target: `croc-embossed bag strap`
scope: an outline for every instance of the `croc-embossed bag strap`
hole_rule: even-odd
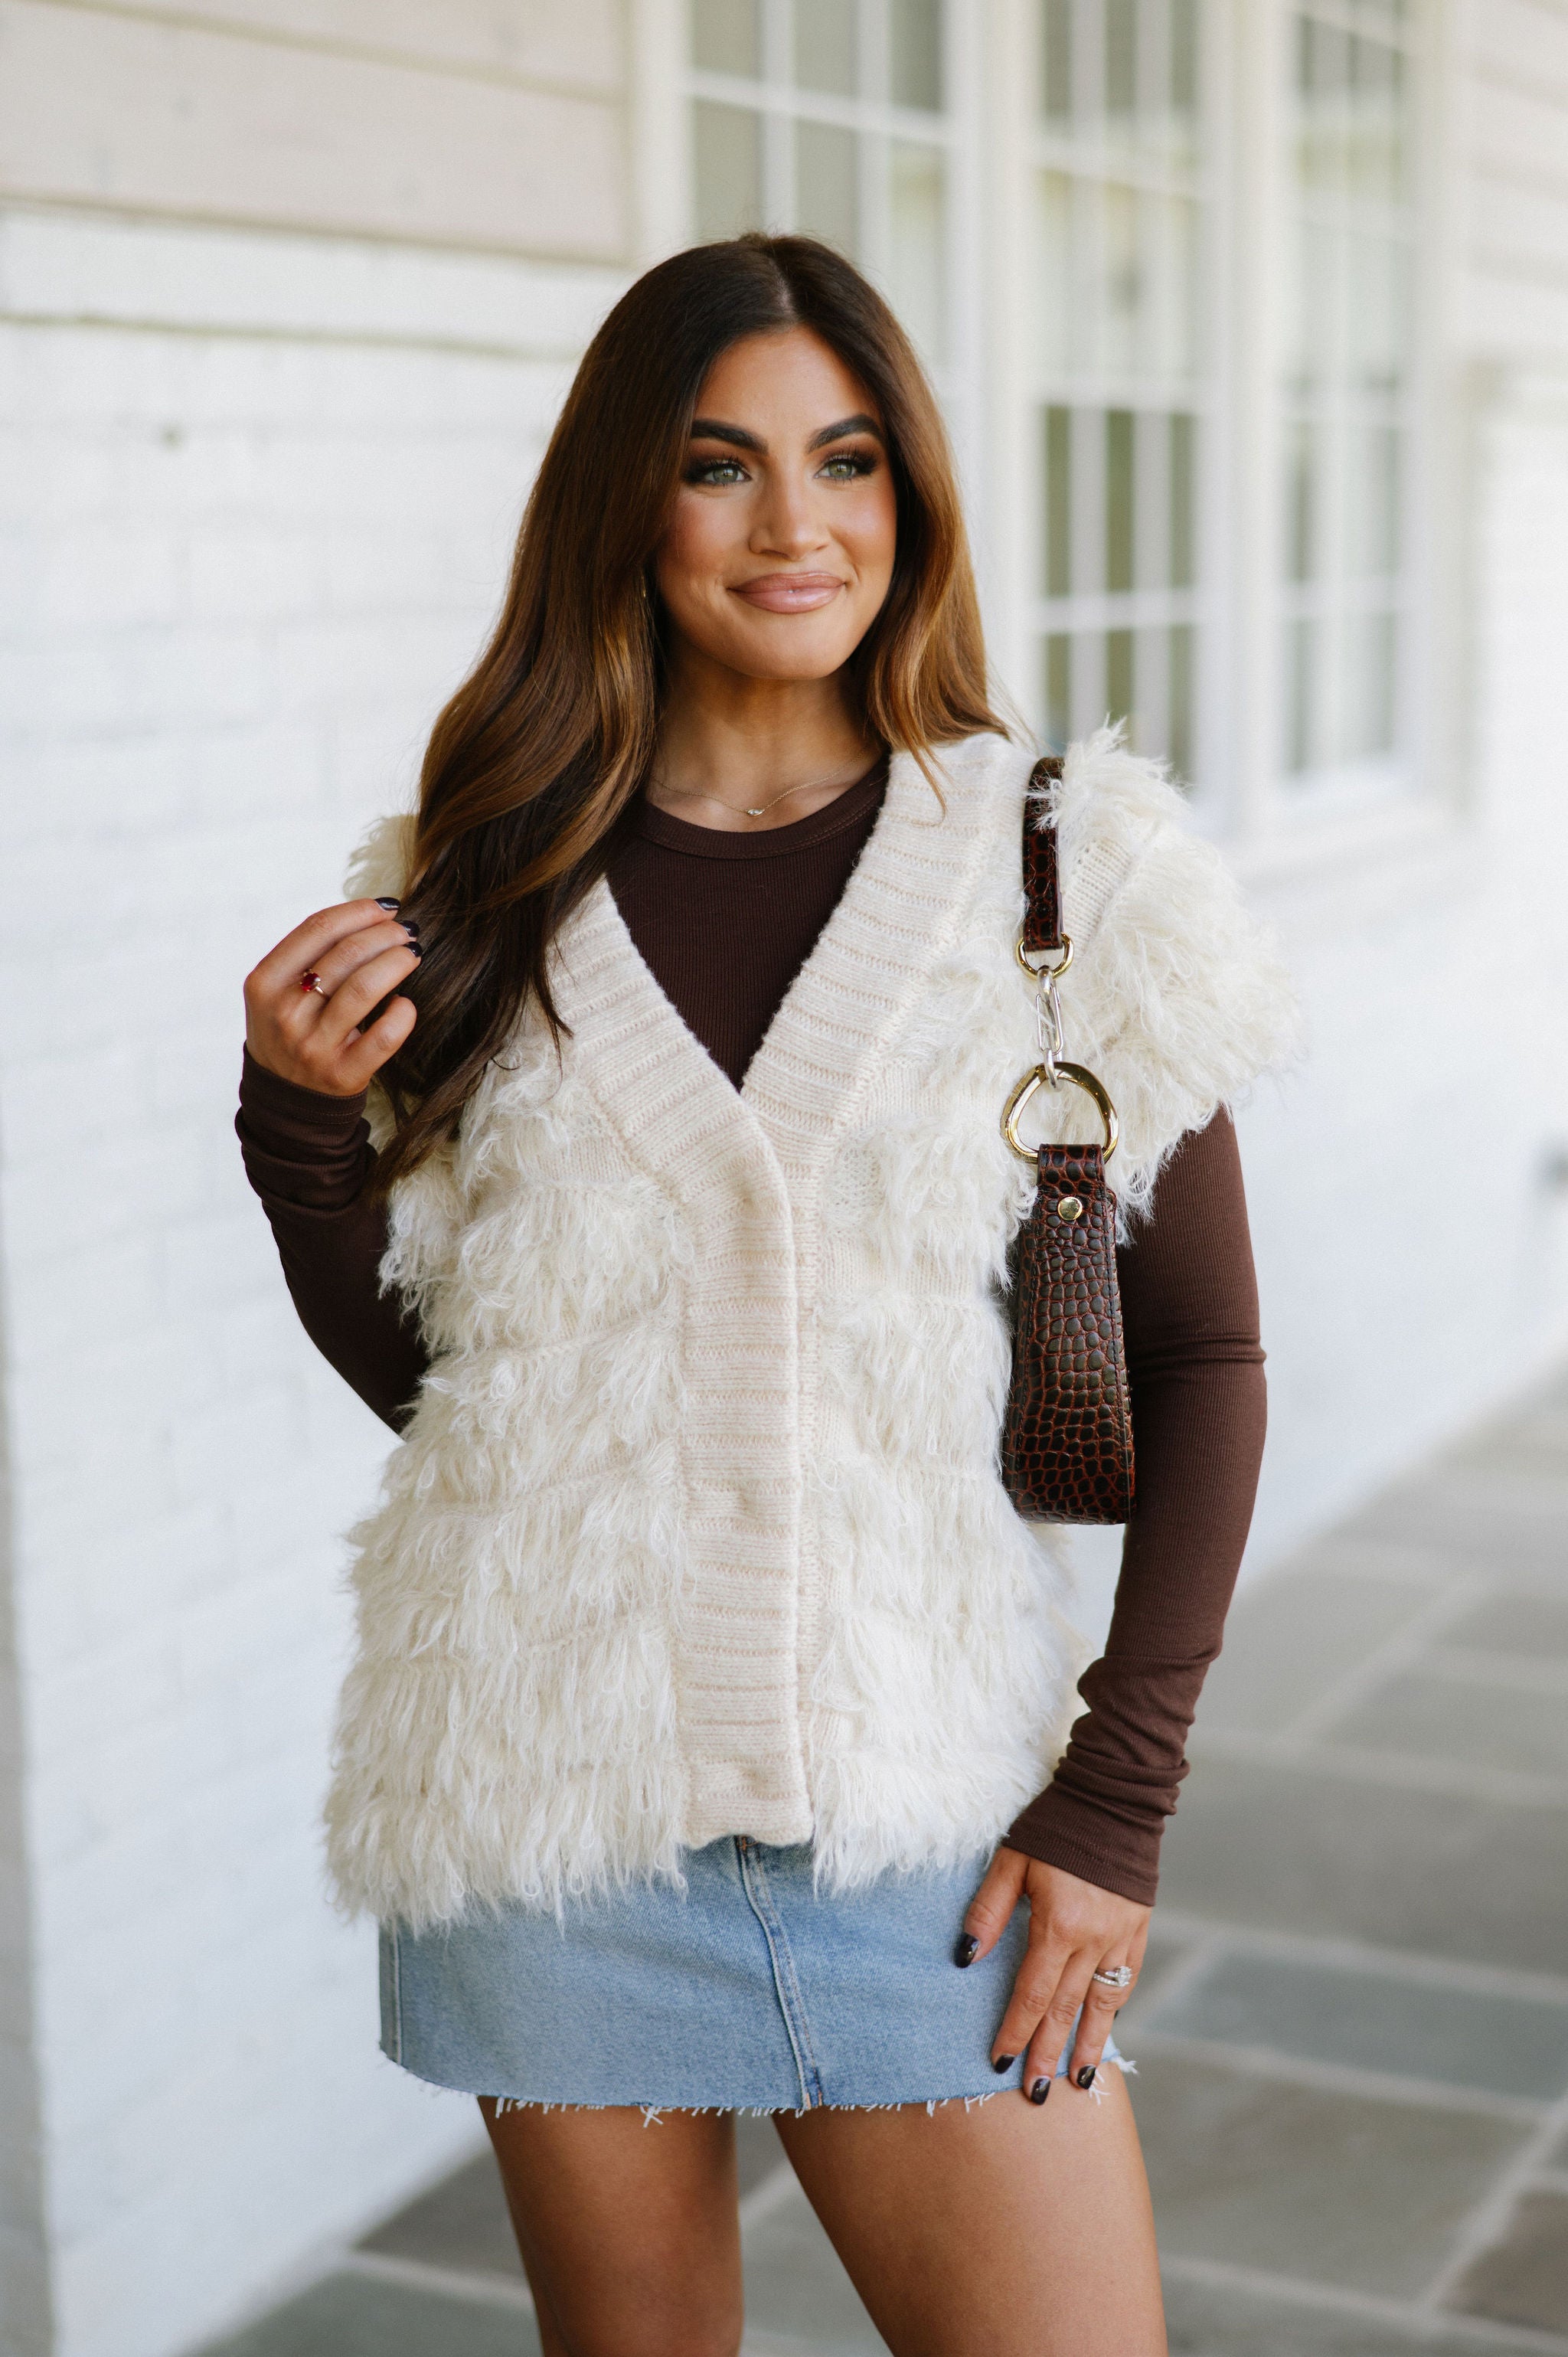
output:
[[[1045,952],[1054,956],[1063,949],[1057,830],[1053,824],[1042,827],[1037,823],[1037,811],[1032,800],[1026,802],[1023,835],[1023,877],[1026,905],[1019,945],[1022,952],[1031,956]],[[1030,796],[1039,793],[1049,782],[1059,780],[1063,765],[1060,757],[1046,757],[1036,764],[1030,780]]]
[[[1002,1118],[1007,1144],[1036,1168],[1036,1195],[1013,1252],[1014,1360],[1000,1451],[1004,1481],[1020,1513],[1056,1523],[1121,1523],[1132,1512],[1134,1491],[1133,1437],[1115,1252],[1115,1211],[1103,1168],[1118,1144],[1117,1120],[1109,1096],[1094,1074],[1065,1059],[1057,985],[1072,962],[1072,944],[1062,930],[1056,824],[1039,823],[1040,802],[1032,798],[1025,805],[1022,863],[1027,906],[1016,950],[1017,963],[1036,985],[1040,1060],[1015,1085]],[[1036,1091],[1066,1083],[1090,1095],[1104,1127],[1101,1144],[1024,1146],[1018,1133],[1018,1118]],[[1039,761],[1030,780],[1032,797],[1061,776],[1059,759]]]

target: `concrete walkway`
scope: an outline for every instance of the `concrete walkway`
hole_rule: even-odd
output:
[[[1132,2088],[1150,2167],[1167,2280],[1172,2350],[1187,2357],[1384,2357],[1421,2351],[1466,2357],[1512,2350],[1568,2357],[1568,1382],[1422,1471],[1244,1597],[1203,1704],[1192,1778],[1170,1835],[1148,1969],[1117,2033],[1140,2067]],[[539,2348],[489,2162],[466,2169],[345,2253],[319,2282],[208,2357],[517,2357]],[[742,2122],[749,2332],[752,2357],[883,2349],[761,2122]]]

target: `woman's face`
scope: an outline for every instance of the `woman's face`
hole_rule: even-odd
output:
[[[865,390],[822,339],[804,328],[747,337],[724,352],[703,381],[674,511],[655,555],[655,579],[678,638],[720,665],[746,677],[784,681],[825,678],[844,665],[884,603],[892,576],[897,533],[896,495],[879,415]]]

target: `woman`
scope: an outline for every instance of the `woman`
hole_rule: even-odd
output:
[[[1069,1698],[1080,1662],[1053,1542],[1013,1513],[995,1468],[1009,1348],[1000,1280],[1030,1182],[999,1136],[1000,1106],[1034,1051],[1033,998],[1015,969],[1021,821],[1031,764],[992,708],[956,489],[936,407],[897,323],[849,264],[809,240],[748,238],[679,254],[632,286],[589,348],[539,474],[497,633],[434,731],[416,817],[377,830],[347,903],[309,917],[250,976],[241,1135],[306,1327],[403,1440],[359,1544],[360,1652],[344,1696],[328,1824],[338,1891],[382,1923],[383,2046],[408,2069],[480,2097],[551,2353],[734,2352],[742,2329],[732,2113],[764,2108],[881,2332],[898,2353],[1144,2357],[1165,2347],[1147,2190],[1110,2027],[1145,1942],[1159,1835],[1244,1539],[1262,1435],[1261,1351],[1230,1101],[1282,1047],[1288,998],[1224,875],[1158,772],[1104,733],[1071,752],[1058,800],[1077,1052],[1120,1101],[1124,1298],[1141,1483],[1107,1654]]]

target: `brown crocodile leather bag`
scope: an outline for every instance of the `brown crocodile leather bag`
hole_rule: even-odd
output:
[[[1000,1452],[1004,1480],[1016,1508],[1028,1518],[1063,1523],[1116,1523],[1127,1520],[1134,1499],[1133,1437],[1115,1252],[1115,1217],[1104,1173],[1118,1135],[1114,1106],[1096,1076],[1065,1059],[1057,985],[1071,963],[1072,944],[1062,931],[1056,827],[1037,825],[1038,802],[1028,802],[1024,822],[1024,872],[1027,907],[1016,960],[1036,985],[1041,1059],[1015,1086],[1002,1118],[1006,1143],[1036,1168],[1036,1194],[1012,1253],[1014,1359]],[[1090,1097],[1103,1124],[1102,1144],[1025,1146],[1018,1134],[1018,1117],[1037,1090],[1067,1085]],[[1030,782],[1036,791],[1061,774],[1059,759],[1039,762]]]

